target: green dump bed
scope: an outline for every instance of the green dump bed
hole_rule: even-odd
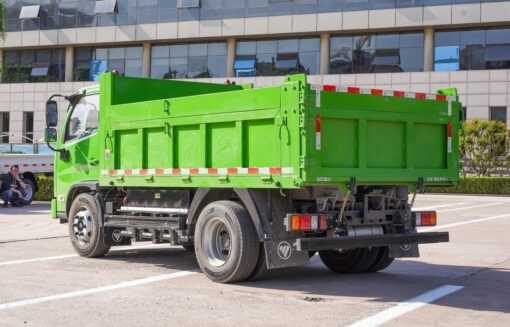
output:
[[[161,187],[268,188],[296,188],[315,185],[345,185],[354,177],[358,185],[414,185],[422,178],[426,184],[449,184],[458,180],[459,165],[458,137],[460,104],[455,97],[425,94],[312,85],[308,84],[304,75],[288,76],[282,85],[256,89],[246,86],[143,79],[103,74],[100,83],[101,99],[100,128],[104,156],[100,160],[101,170],[101,185]]]

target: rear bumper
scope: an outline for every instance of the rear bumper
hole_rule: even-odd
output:
[[[330,238],[314,238],[296,239],[296,247],[298,251],[311,251],[336,249],[363,248],[377,246],[385,246],[411,244],[439,243],[441,242],[449,242],[449,232],[431,232],[427,233],[403,234],[396,234],[372,236],[359,236],[351,237],[347,236]]]

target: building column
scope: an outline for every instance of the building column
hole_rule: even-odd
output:
[[[143,43],[142,65],[142,76],[146,78],[149,78],[151,74],[151,43],[145,42],[147,43]]]
[[[434,70],[434,50],[435,30],[432,28],[426,28],[424,31],[424,71],[429,72]]]
[[[236,39],[232,38],[228,38],[230,39],[227,39],[227,66],[226,77],[234,77],[235,73],[234,71],[234,67],[236,52]]]
[[[2,82],[3,70],[2,72],[3,68],[3,51],[4,50],[0,49],[0,83]]]
[[[74,48],[72,47],[66,47],[65,50],[65,81],[67,82],[71,82],[73,81],[74,61]]]
[[[329,67],[330,45],[330,34],[326,33],[324,33],[320,35],[320,75],[324,75],[329,73]]]

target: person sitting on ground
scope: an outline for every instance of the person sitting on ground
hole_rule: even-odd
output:
[[[12,165],[10,169],[9,173],[3,175],[0,191],[0,196],[4,202],[3,207],[8,207],[9,201],[14,207],[19,207],[23,206],[23,200],[27,193],[27,185],[20,179],[19,165]]]

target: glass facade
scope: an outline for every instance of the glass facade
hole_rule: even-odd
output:
[[[492,69],[510,69],[510,28],[505,29],[497,29],[458,31],[444,31],[435,33],[435,71],[475,70]]]
[[[504,107],[499,106],[495,107],[490,107],[489,110],[489,119],[495,121],[500,121],[506,123],[507,121],[507,107]]]
[[[5,0],[5,30],[10,31],[81,27],[138,24],[177,21],[195,20],[199,19],[203,20],[296,14],[304,14],[321,12],[371,10],[393,8],[418,7],[437,5],[472,3],[497,2],[497,0],[490,1],[486,0],[190,0],[116,0],[118,10],[114,13],[107,13],[95,14],[96,0]],[[27,19],[20,19],[21,7],[32,5],[41,5],[39,17]]]
[[[3,143],[9,143],[9,137],[10,117],[10,112],[0,112],[0,144]]]
[[[330,74],[372,73],[389,72],[417,72],[423,70],[423,33],[403,33],[399,34],[362,35],[354,36],[341,36],[331,37],[330,42]]]
[[[296,73],[304,73],[314,75],[319,73],[320,49],[320,38],[302,38],[300,39],[266,40],[254,41],[241,41],[237,43],[236,56],[234,65],[235,77],[258,76],[277,76]]]
[[[142,76],[142,46],[130,46],[132,47],[86,48],[75,48],[74,57],[74,71],[73,73],[75,81],[97,81],[100,73],[116,70],[127,76],[138,77]]]
[[[152,47],[151,74],[151,78],[170,79],[197,78],[218,77],[222,77],[226,76],[226,65],[227,45],[224,41],[217,43],[178,44],[168,45],[155,45]]]
[[[65,68],[65,56],[64,49],[42,49],[38,50],[4,51],[3,58],[3,63],[2,82],[5,83],[44,82],[55,82],[64,80]]]

